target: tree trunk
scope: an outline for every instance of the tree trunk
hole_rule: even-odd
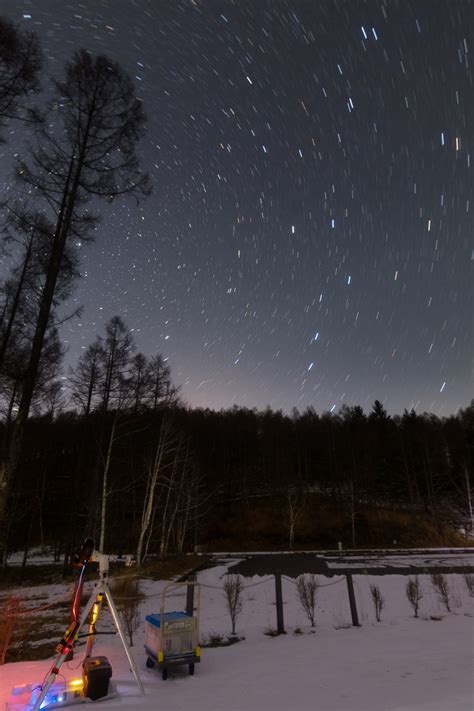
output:
[[[188,449],[186,449],[185,459],[182,463],[178,458],[180,454],[180,449],[178,446],[174,464],[182,465],[181,475],[179,478],[179,482],[175,497],[175,504],[168,523],[165,544],[165,552],[167,552],[169,548],[169,542],[175,523],[179,508],[181,504],[188,458]]]
[[[29,240],[20,277],[15,294],[9,317],[2,339],[0,347],[0,366],[2,365],[8,346],[8,344],[15,319],[20,300],[20,298],[31,254],[33,241],[36,229],[36,221],[32,235]]]
[[[294,537],[294,522],[290,522],[289,529],[289,547],[291,551],[293,549]]]
[[[189,515],[190,514],[191,498],[192,498],[191,491],[186,492],[186,504],[183,515],[179,517],[179,524],[177,528],[177,539],[176,544],[178,553],[182,553],[184,548],[184,544],[188,527]]]
[[[161,472],[161,468],[164,451],[164,446],[166,437],[165,432],[167,426],[164,420],[161,424],[160,434],[155,455],[151,466],[148,471],[147,483],[142,513],[140,532],[137,548],[137,566],[141,565],[143,561],[143,551],[144,543],[152,521],[153,515],[157,482]]]
[[[96,372],[95,365],[93,365],[92,368],[89,383],[85,412],[85,416],[88,417],[90,413],[93,393],[95,384]]]
[[[10,493],[11,483],[18,469],[25,430],[35,386],[45,336],[55,293],[56,286],[71,221],[82,168],[83,150],[76,165],[73,152],[69,167],[69,171],[64,190],[45,281],[41,296],[39,311],[28,364],[22,384],[22,392],[13,433],[10,443],[7,463],[0,472],[0,546],[3,546],[6,533],[6,515]]]
[[[466,485],[467,499],[469,518],[470,527],[470,531],[474,530],[473,529],[473,512],[470,480],[468,468],[466,464],[464,464],[464,469]]]
[[[350,502],[351,500],[351,524],[352,546],[354,550],[356,547],[356,541],[355,518],[355,504],[354,491],[353,482],[351,479],[350,485],[351,497]]]
[[[12,393],[9,403],[5,422],[4,435],[4,439],[3,444],[5,453],[7,451],[11,426],[12,422],[12,418],[13,410],[17,396],[18,382],[14,382]]]
[[[107,500],[109,494],[108,489],[108,474],[110,466],[112,452],[118,416],[117,413],[114,418],[108,444],[106,458],[104,466],[102,485],[101,510],[99,546],[99,552],[104,553],[106,526]]]
[[[159,507],[160,497],[159,493],[155,502],[155,506],[154,506],[150,523],[146,537],[146,540],[144,546],[144,552],[142,556],[142,562],[146,560],[148,556],[150,544],[155,526],[156,515]]]
[[[27,564],[30,542],[31,532],[33,521],[33,516],[31,512],[28,518],[28,522],[25,528],[26,532],[24,544],[24,550],[23,554],[21,567],[19,584],[22,585]]]
[[[158,408],[158,404],[160,393],[160,383],[159,364],[157,367],[157,375],[155,383],[154,393],[153,400],[153,409],[155,413]]]
[[[47,469],[46,464],[42,469],[41,485],[38,502],[38,522],[40,541],[40,549],[43,554],[45,549],[44,532],[44,505],[46,486]]]
[[[167,486],[166,496],[164,508],[162,514],[162,521],[160,543],[160,558],[163,558],[166,552],[165,546],[166,538],[166,532],[168,509],[169,504],[171,495],[171,491],[173,486],[174,472],[174,466],[173,464],[172,472],[172,476]]]
[[[413,492],[411,480],[410,470],[408,464],[403,436],[402,437],[402,445],[401,443],[403,460],[406,478],[409,497],[410,504],[413,506],[414,502]]]
[[[115,357],[116,340],[114,339],[107,363],[106,372],[106,376],[104,390],[103,401],[102,408],[104,412],[107,412],[109,404],[112,382],[113,370],[115,363],[114,359]]]

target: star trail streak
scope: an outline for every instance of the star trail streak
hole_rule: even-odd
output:
[[[473,393],[472,281],[474,93],[472,68],[474,3],[469,0],[445,3],[422,0],[387,1],[299,0],[86,0],[79,3],[50,0],[3,0],[1,13],[41,36],[49,75],[61,75],[64,62],[80,46],[120,61],[134,80],[148,117],[148,134],[142,146],[143,162],[153,178],[154,194],[140,206],[126,201],[104,208],[93,246],[83,247],[82,279],[69,305],[85,304],[83,316],[63,326],[62,335],[68,344],[67,364],[72,364],[112,315],[122,315],[142,352],[167,356],[189,405],[223,407],[238,405],[336,411],[344,403],[368,408],[377,397],[394,413],[410,407],[446,415],[467,404]],[[10,194],[12,157],[22,146],[26,128],[14,123],[0,152],[2,196]],[[0,277],[7,272],[9,261],[0,262]]]

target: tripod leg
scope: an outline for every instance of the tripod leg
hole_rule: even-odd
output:
[[[74,590],[71,609],[70,627],[79,621],[79,612],[83,590],[84,580],[84,576],[87,565],[87,561],[84,561],[81,567],[79,577],[75,585]],[[74,651],[72,648],[69,653],[68,657],[66,661],[70,661],[73,659]]]
[[[106,589],[105,596],[117,630],[121,640],[126,656],[140,692],[141,697],[145,695],[144,687],[134,660],[124,634],[119,616],[110,592],[110,590]]]
[[[41,692],[31,711],[39,711],[49,689],[56,679],[62,665],[66,660],[70,652],[74,647],[79,631],[86,621],[96,599],[96,592],[93,592],[78,622],[68,628],[65,633],[58,646],[59,652],[50,670],[44,680],[41,686]]]
[[[104,599],[104,593],[105,592],[101,591],[97,593],[96,599],[93,605],[91,615],[86,646],[85,654],[85,658],[91,656],[92,651],[95,639],[96,631],[96,623],[101,611],[103,599]]]

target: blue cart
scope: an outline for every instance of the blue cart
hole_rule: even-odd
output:
[[[175,666],[188,665],[189,673],[194,674],[195,664],[200,662],[199,629],[199,584],[193,583],[176,583],[168,586],[163,590],[161,612],[152,614],[146,616],[145,636],[146,666],[150,668],[157,667],[161,672],[164,681],[168,675],[168,669]],[[172,589],[189,584],[193,584],[198,592],[193,615],[183,611],[165,611],[166,596]]]

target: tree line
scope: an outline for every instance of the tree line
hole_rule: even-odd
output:
[[[103,551],[135,553],[140,563],[149,556],[179,553],[210,541],[218,546],[219,537],[231,525],[239,525],[239,515],[260,511],[261,502],[266,500],[283,530],[277,545],[291,548],[298,539],[298,523],[302,510],[311,506],[311,515],[317,519],[319,502],[329,500],[346,512],[349,546],[358,544],[358,529],[368,507],[382,507],[424,513],[441,533],[446,525],[472,526],[471,481],[474,447],[474,403],[449,418],[406,411],[400,416],[390,416],[378,400],[367,414],[359,407],[342,407],[339,412],[318,414],[313,408],[288,415],[270,410],[260,411],[236,407],[219,411],[192,409],[166,400],[154,408],[152,387],[148,386],[138,408],[133,394],[104,411],[102,395],[87,413],[83,395],[76,409],[30,418],[25,436],[27,444],[11,504],[12,518],[8,537],[10,549],[36,544],[53,544],[66,561],[84,535],[93,535]]]

